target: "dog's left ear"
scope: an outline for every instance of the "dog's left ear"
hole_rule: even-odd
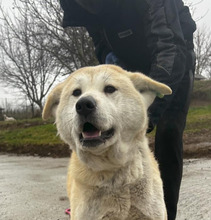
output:
[[[42,114],[43,121],[44,120],[46,120],[49,119],[52,115],[55,119],[55,115],[57,107],[59,103],[61,94],[64,86],[64,82],[59,84],[49,93],[49,95],[48,96],[45,104],[44,107]]]
[[[146,106],[148,107],[151,105],[157,95],[160,99],[161,98],[165,95],[169,95],[172,94],[172,90],[166,85],[162,83],[156,81],[152,79],[141,73],[128,73],[130,74],[130,78],[134,85],[136,89],[140,92],[141,92],[145,99]]]

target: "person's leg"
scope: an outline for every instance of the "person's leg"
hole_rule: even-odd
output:
[[[185,126],[186,122],[186,118],[189,106],[191,91],[192,93],[193,80],[193,76],[192,72],[187,72],[184,77],[181,84],[178,89],[170,106],[165,112],[162,117],[159,121],[156,132],[155,141],[155,156],[158,161],[164,186],[164,193],[165,199],[168,215],[168,220],[175,220],[176,216],[178,199],[179,197],[179,191],[182,177],[183,161],[183,143],[182,139]]]

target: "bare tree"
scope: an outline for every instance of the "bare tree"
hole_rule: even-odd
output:
[[[19,89],[22,93],[26,95],[33,108],[35,103],[42,110],[44,98],[57,78],[62,72],[62,67],[56,61],[52,54],[45,50],[45,45],[48,44],[51,39],[45,38],[45,36],[41,34],[34,35],[39,32],[41,26],[31,18],[26,7],[21,10],[23,11],[15,10],[15,16],[11,18],[5,14],[2,8],[0,8],[2,24],[0,30],[0,51],[1,49],[0,68],[1,80],[5,83]]]
[[[42,33],[48,38],[52,40],[49,44],[45,44],[45,49],[53,55],[62,65],[66,69],[67,73],[71,72],[81,67],[86,66],[95,65],[98,63],[94,54],[94,49],[92,41],[84,27],[71,27],[64,30],[62,26],[61,27],[63,14],[58,0],[19,0],[25,4],[30,13],[30,16],[39,23],[42,27]]]
[[[196,58],[196,74],[206,76],[207,78],[211,78],[211,32],[207,30],[207,28],[203,27],[205,28],[198,29],[195,35],[194,39]]]
[[[200,13],[200,15],[196,16],[197,12],[196,14],[197,8],[204,0],[182,0],[184,1],[187,6],[188,4],[189,9],[191,10],[191,14],[193,15],[195,21],[197,22],[201,20],[205,17],[209,10],[207,9],[204,13]]]
[[[23,93],[27,95],[33,109],[35,103],[41,110],[43,100],[46,95],[58,76],[68,74],[81,67],[89,65],[95,65],[98,63],[95,57],[92,41],[84,28],[69,28],[65,31],[61,26],[62,16],[62,11],[57,0],[14,0],[13,7],[13,17],[7,15],[2,7],[0,7],[1,21],[2,24],[0,30],[0,53],[1,57],[0,64],[1,64],[0,68],[1,80],[11,86],[18,88]]]
[[[206,76],[207,78],[211,78],[211,31],[206,26],[199,28],[198,26],[196,31],[194,34],[194,42],[196,57],[196,65],[195,74],[200,75]],[[196,23],[201,22],[206,18],[206,14],[208,13],[208,10],[203,13],[201,13],[197,17],[197,7],[205,0],[194,0],[196,1],[185,0],[185,2],[189,7]]]

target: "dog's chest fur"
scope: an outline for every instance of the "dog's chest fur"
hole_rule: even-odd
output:
[[[99,188],[95,187],[92,189],[84,191],[82,196],[81,203],[81,205],[77,204],[76,211],[78,213],[74,213],[76,214],[77,218],[74,219],[83,219],[90,220],[97,219],[95,220],[108,219],[118,219],[121,215],[121,219],[122,218],[126,216],[130,208],[130,197],[129,188],[125,187],[121,189],[113,190],[108,189],[107,187],[103,187]],[[88,208],[87,206],[88,203]]]
[[[144,195],[149,191],[150,184],[147,181],[145,174],[143,174],[143,170],[142,163],[140,163],[141,158],[137,158],[123,169],[120,169],[115,172],[98,174],[97,180],[92,178],[92,180],[83,181],[83,184],[80,180],[80,176],[76,176],[76,177],[72,182],[72,189],[70,194],[71,196],[71,204],[72,210],[76,210],[72,214],[76,220],[84,219],[89,220],[118,220],[123,219],[127,220],[144,219],[149,219],[144,215],[144,211],[146,208],[144,204],[148,204]],[[81,170],[81,169],[77,165],[78,173],[86,172]],[[93,182],[98,185],[93,186]],[[139,166],[137,166],[137,159]]]
[[[139,191],[139,199],[137,197],[137,191],[131,190],[131,188],[135,188],[139,190],[143,187],[139,185],[133,184],[129,186],[124,186],[117,189],[114,188],[113,190],[106,187],[94,187],[89,189],[81,190],[84,187],[80,187],[81,193],[81,203],[78,202],[75,208],[76,213],[76,220],[83,219],[90,220],[94,219],[99,220],[118,220],[122,219],[127,220],[144,219],[148,220],[147,216],[143,213],[146,208],[144,204],[146,200],[143,193]],[[143,199],[141,203],[137,202],[141,197]],[[137,207],[138,204],[138,209]]]

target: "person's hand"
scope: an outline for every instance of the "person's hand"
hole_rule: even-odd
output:
[[[111,64],[119,66],[123,68],[124,69],[126,69],[125,66],[121,60],[112,52],[111,52],[109,53],[108,53],[105,59],[105,63],[107,64]]]
[[[151,120],[149,120],[148,129],[147,128],[147,133],[149,133],[153,131],[155,126],[154,125]]]
[[[107,64],[115,64],[119,62],[119,60],[116,55],[112,52],[109,52],[106,57],[105,62]]]

